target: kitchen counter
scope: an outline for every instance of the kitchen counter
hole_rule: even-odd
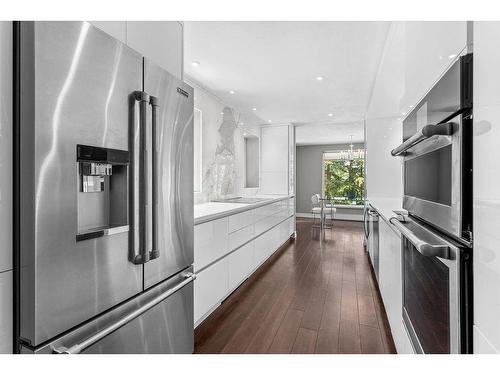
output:
[[[264,200],[259,202],[247,204],[248,203],[236,203],[214,202],[210,202],[194,205],[194,223],[195,225],[218,219],[224,217],[232,215],[249,210],[295,197],[292,195],[282,195],[278,196],[274,195],[272,196],[257,196],[254,198],[263,198]]]
[[[369,202],[377,211],[382,219],[392,226],[389,221],[391,217],[396,216],[393,210],[403,210],[402,205],[402,199],[384,198],[369,198]]]

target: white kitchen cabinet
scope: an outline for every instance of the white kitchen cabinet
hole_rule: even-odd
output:
[[[228,257],[225,257],[197,274],[197,277],[194,282],[194,320],[196,324],[210,312],[218,306],[222,300],[227,294],[229,290],[228,277]]]
[[[89,21],[92,25],[100,29],[125,44],[126,44],[126,37],[127,21]]]
[[[405,93],[401,100],[402,108],[402,113],[410,109],[409,105],[415,105],[427,92],[447,69],[460,53],[466,48],[467,42],[467,21],[407,21],[404,26],[405,39],[404,40],[405,49],[404,53],[405,59],[405,80],[404,85],[405,89]]]
[[[247,211],[241,212],[241,213],[229,216],[228,229],[229,233],[231,233],[239,230],[247,226],[251,225],[254,221],[254,211],[256,210],[249,210]]]
[[[0,354],[12,353],[13,349],[12,345],[13,341],[13,321],[12,310],[13,297],[12,292],[13,288],[12,279],[12,271],[8,271],[0,273]]]
[[[498,243],[500,243],[500,201],[498,197],[498,187],[500,183],[500,155],[498,151],[500,147],[500,92],[498,88],[500,59],[500,22],[474,22],[474,103],[473,168],[474,172],[473,181],[474,259],[473,263],[474,287],[474,353],[500,353],[500,295],[498,291],[500,284],[500,260]]]
[[[229,290],[231,291],[244,281],[249,275],[253,269],[254,247],[254,242],[252,241],[232,253],[228,256],[228,278]]]
[[[294,149],[295,145],[295,138],[290,136],[290,132],[294,130],[292,125],[282,125],[276,126],[262,127],[260,140],[261,142],[261,177],[260,192],[264,194],[291,194],[290,192],[294,191],[294,184],[291,184],[291,176],[295,174],[290,160],[293,160],[293,154],[289,154],[292,148],[291,141]]]
[[[196,271],[204,267],[224,255],[229,251],[228,244],[228,218],[226,217],[220,219],[211,221],[194,226],[194,270]]]
[[[12,269],[12,160],[12,63],[13,59],[12,54],[12,22],[0,21],[0,119],[0,177],[0,218],[0,272]],[[0,298],[0,305],[5,305],[5,302]]]
[[[379,219],[379,287],[398,354],[407,354],[414,353],[402,319],[402,281],[401,258],[401,237],[383,219]]]
[[[127,45],[145,56],[178,78],[182,80],[183,66],[183,25],[176,21],[127,21]]]
[[[229,234],[229,249],[230,251],[237,248],[242,245],[254,238],[254,228],[253,224],[243,228],[235,232]]]

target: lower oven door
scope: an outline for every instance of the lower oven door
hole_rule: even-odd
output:
[[[471,322],[470,316],[471,306],[470,274],[469,249],[464,248],[419,224],[413,221],[403,223],[395,221],[397,227],[401,229],[402,236],[403,312],[403,320],[416,353],[434,354],[465,353],[470,351],[469,341]]]

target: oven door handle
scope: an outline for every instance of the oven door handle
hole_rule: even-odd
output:
[[[391,217],[390,221],[400,232],[403,236],[409,240],[421,254],[427,257],[439,257],[445,259],[450,259],[450,252],[449,247],[445,244],[431,244],[420,238],[416,235],[402,222],[395,217]]]
[[[453,135],[453,123],[451,122],[444,123],[435,125],[426,125],[416,133],[400,145],[392,150],[391,153],[392,156],[405,156],[407,150],[412,147],[424,140],[431,137],[435,135]]]

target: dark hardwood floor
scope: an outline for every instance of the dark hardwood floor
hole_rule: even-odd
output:
[[[396,353],[384,310],[369,261],[362,244],[363,238],[362,222],[336,221],[333,231],[326,230],[325,238],[320,240],[317,229],[311,230],[311,221],[307,219],[297,219],[297,239],[286,244],[280,249],[214,311],[195,331],[195,353]]]

